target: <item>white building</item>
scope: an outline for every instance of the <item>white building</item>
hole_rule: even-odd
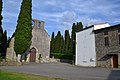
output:
[[[96,65],[96,52],[95,48],[96,50],[95,41],[95,35],[94,30],[98,30],[104,28],[111,26],[110,25],[106,23],[102,23],[104,24],[98,24],[88,27],[84,29],[79,32],[76,33],[76,52],[75,65],[84,66],[88,66],[95,67]]]

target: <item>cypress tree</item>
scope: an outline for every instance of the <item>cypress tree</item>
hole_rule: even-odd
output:
[[[2,53],[1,49],[2,51],[2,42],[3,34],[3,30],[1,26],[0,27],[0,53]]]
[[[76,34],[75,33],[76,29],[76,25],[77,24],[73,23],[72,28],[72,32],[71,37],[70,44],[69,48],[70,46],[70,53],[75,54],[75,51],[76,47],[75,49],[76,38]]]
[[[64,50],[65,46],[65,43],[64,38],[65,37],[61,36],[61,48],[60,46],[61,53],[62,53],[66,52],[64,51],[65,49]]]
[[[69,30],[65,30],[65,53],[68,54],[69,52],[70,39]]]
[[[2,18],[3,18],[1,14],[2,12],[2,3],[3,5],[2,0],[0,0],[0,53],[3,53],[2,52],[2,39],[3,35],[2,22]],[[1,57],[1,54],[0,55]]]
[[[61,42],[61,32],[59,30],[55,38],[55,45],[54,52],[56,53],[60,53],[61,52],[60,48]]]
[[[3,53],[6,53],[7,43],[7,31],[5,30],[3,34],[2,41],[2,43]]]
[[[76,31],[77,32],[78,32],[83,29],[83,27],[82,22],[77,22]]]
[[[21,54],[25,52],[30,46],[31,44],[32,30],[32,16],[31,15],[32,11],[31,7],[32,9],[32,0],[22,0],[22,2],[21,9],[19,14],[16,28],[15,35],[15,40],[14,47],[15,51],[17,54]]]
[[[83,27],[82,22],[77,22],[77,24],[73,23],[72,28],[72,32],[71,37],[70,44],[69,48],[70,46],[70,53],[75,54],[76,48],[76,32],[78,32],[83,29]]]
[[[51,37],[50,48],[50,52],[53,53],[54,51],[54,32],[53,32]]]
[[[7,31],[5,30],[2,37],[1,50],[2,56],[4,59],[6,55],[7,43]]]

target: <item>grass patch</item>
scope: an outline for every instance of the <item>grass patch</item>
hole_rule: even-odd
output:
[[[12,72],[1,70],[0,71],[0,80],[62,80],[64,79],[55,78],[51,78],[43,76],[42,76],[31,74],[20,73]]]

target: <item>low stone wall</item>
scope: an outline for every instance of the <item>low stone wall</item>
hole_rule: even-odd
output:
[[[0,66],[19,66],[23,64],[20,62],[8,61],[10,62],[0,62]]]
[[[56,62],[67,63],[72,64],[73,62],[73,60],[63,59],[50,58],[46,59],[43,59],[39,62],[41,63],[45,63]]]
[[[101,67],[108,68],[112,68],[111,61],[109,60],[105,61],[97,61],[97,67]]]

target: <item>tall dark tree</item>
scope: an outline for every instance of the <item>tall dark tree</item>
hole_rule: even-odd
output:
[[[3,52],[6,53],[7,41],[7,31],[5,30],[3,34],[2,41],[3,48]]]
[[[60,48],[61,44],[61,32],[59,30],[55,38],[55,45],[54,52],[56,53],[60,53],[61,52]]]
[[[54,40],[55,36],[53,31],[51,38],[50,47],[50,52],[53,53],[54,51]]]
[[[65,30],[65,53],[68,54],[69,52],[70,39],[70,37],[69,30]]]
[[[70,46],[70,53],[75,54],[76,46],[76,32],[78,32],[83,29],[83,27],[82,22],[77,22],[77,24],[73,23],[72,28],[72,32],[71,37],[70,44],[69,48]]]
[[[76,32],[78,32],[83,29],[83,27],[82,22],[77,22],[76,28]]]
[[[7,46],[7,31],[5,30],[2,37],[1,50],[2,48],[1,53],[2,53],[2,57],[5,58]]]
[[[14,47],[15,51],[17,54],[21,54],[25,52],[30,46],[31,44],[32,30],[32,15],[31,17],[32,9],[32,0],[22,0],[21,9],[19,14],[16,28],[15,35],[15,42]]]
[[[61,36],[61,43],[60,41],[61,46],[60,47],[61,53],[65,53],[65,43],[64,38],[65,37]]]
[[[2,42],[3,34],[3,30],[1,26],[0,27],[0,54],[2,49],[2,48],[1,44],[2,46]]]
[[[70,43],[70,47],[69,45],[70,49],[70,53],[72,54],[75,54],[75,49],[76,37],[76,33],[75,35],[76,29],[76,25],[77,24],[73,23],[72,28],[71,38]]]
[[[2,17],[3,19],[2,14],[2,0],[0,0],[0,53],[3,53],[2,52],[2,39],[3,35],[2,22]],[[0,55],[1,57],[1,54]]]

